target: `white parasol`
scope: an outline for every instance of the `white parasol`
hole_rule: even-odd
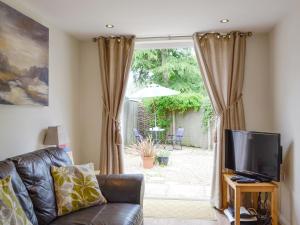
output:
[[[172,89],[161,86],[157,84],[151,84],[141,89],[130,95],[129,94],[129,99],[134,101],[135,100],[143,98],[149,98],[167,96],[171,96],[180,94],[181,93],[177,91]],[[156,113],[155,111],[155,128],[157,128],[157,124]],[[173,116],[173,122],[174,120],[174,114]]]
[[[137,91],[129,96],[129,99],[133,99],[148,98],[159,97],[164,96],[168,96],[177,95],[181,93],[172,89],[161,86],[157,84],[151,84]]]

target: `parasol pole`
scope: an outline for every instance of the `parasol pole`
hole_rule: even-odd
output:
[[[176,126],[175,115],[175,111],[172,111],[172,131],[173,133],[171,134],[175,135],[176,131]]]
[[[154,123],[155,121],[154,127],[157,127],[157,113],[155,105],[155,102],[153,98],[152,97],[152,102],[154,114],[154,119],[155,119]]]

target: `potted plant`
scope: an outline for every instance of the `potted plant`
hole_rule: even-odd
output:
[[[137,144],[137,148],[140,152],[143,162],[143,167],[147,169],[149,169],[153,168],[155,159],[156,151],[152,140],[150,139],[152,138],[146,138]]]
[[[157,154],[157,160],[159,164],[159,165],[163,166],[167,166],[168,164],[170,153],[171,152],[165,149],[164,150],[160,150]]]

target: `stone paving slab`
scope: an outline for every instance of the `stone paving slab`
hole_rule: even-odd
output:
[[[144,173],[146,185],[145,188],[145,197],[150,198],[184,199],[192,199],[205,200],[209,199],[210,195],[213,161],[213,153],[212,151],[199,148],[183,147],[183,150],[177,150],[171,151],[171,154],[168,166],[162,167],[158,165],[151,169],[144,169],[142,166],[142,161],[140,156],[133,148],[126,148],[125,155],[125,172],[130,173]]]

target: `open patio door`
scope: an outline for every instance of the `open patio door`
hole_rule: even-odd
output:
[[[182,42],[175,44],[171,42],[164,45],[137,44],[134,56],[132,68],[128,84],[126,98],[124,106],[122,126],[123,130],[123,138],[125,146],[125,173],[142,173],[145,177],[145,198],[144,213],[145,217],[158,218],[205,219],[214,219],[214,213],[209,203],[210,196],[213,164],[212,137],[213,111],[200,74],[191,40],[183,44]],[[151,89],[148,94],[154,97],[142,98],[142,91],[152,86],[158,86],[162,89]],[[162,93],[164,88],[177,93],[166,96]],[[136,94],[136,98],[131,97]]]

